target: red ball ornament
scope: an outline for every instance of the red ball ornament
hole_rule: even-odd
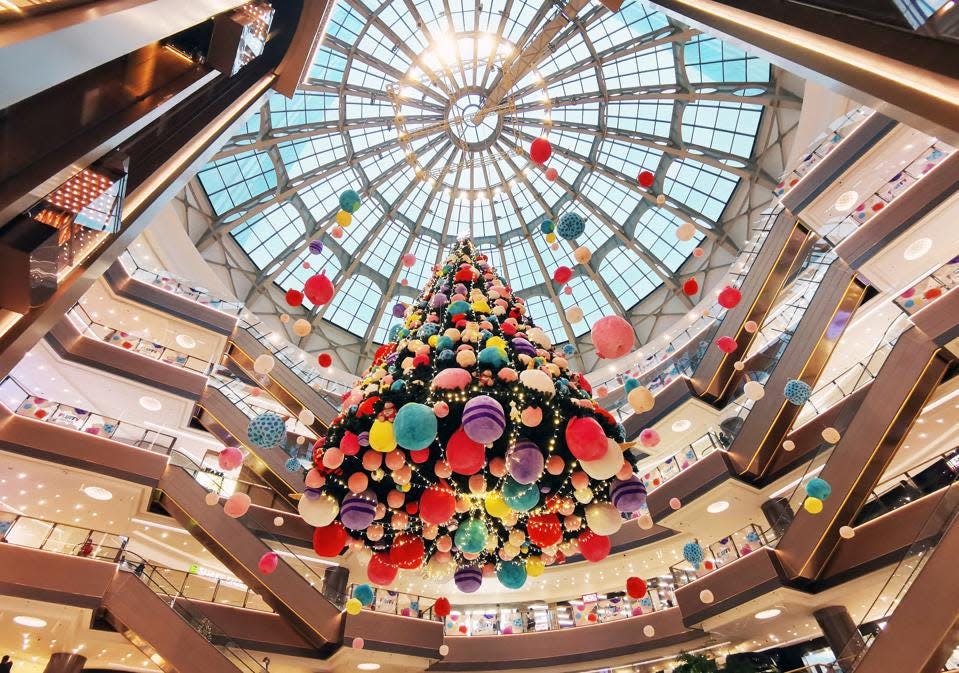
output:
[[[332,356],[327,353],[320,353],[317,359],[319,366],[327,368],[332,365]]]
[[[609,446],[607,438],[601,425],[593,417],[573,417],[568,422],[565,431],[566,444],[577,459],[589,461],[597,460],[605,456]]]
[[[533,140],[530,146],[530,159],[535,163],[541,165],[546,163],[549,159],[552,153],[551,145],[548,139],[544,137],[540,137]]]
[[[454,432],[447,444],[446,453],[446,459],[454,473],[465,475],[473,475],[486,465],[486,457],[485,446],[470,439],[462,427]]]
[[[584,528],[577,538],[577,545],[581,554],[587,561],[594,562],[602,561],[609,555],[611,548],[611,544],[610,539],[606,536],[597,534],[588,528]]]
[[[288,289],[285,295],[285,300],[288,305],[292,307],[300,307],[304,298],[304,294],[298,290],[292,289]]]
[[[742,297],[741,292],[736,288],[728,286],[721,290],[717,299],[718,302],[723,308],[730,309],[736,306],[740,301]]]
[[[573,270],[566,266],[559,266],[554,272],[553,279],[556,283],[565,284],[571,280],[573,276]]]
[[[451,613],[451,605],[449,600],[445,597],[441,597],[436,600],[433,607],[433,611],[435,615],[443,619]]]
[[[729,336],[722,336],[717,339],[715,343],[719,349],[728,354],[735,352],[738,347],[738,345],[735,339]]]
[[[369,562],[367,568],[367,575],[370,581],[374,584],[382,586],[386,586],[392,583],[395,579],[399,569],[390,561],[388,553],[383,552],[378,553],[374,553]]]
[[[652,186],[654,181],[654,174],[648,170],[644,170],[639,173],[638,177],[638,181],[641,187],[648,188]]]
[[[558,169],[551,167],[545,171],[545,176],[548,181],[555,181],[558,176]]]
[[[684,282],[682,288],[685,295],[689,296],[693,296],[699,292],[699,284],[695,278],[690,278]]]
[[[304,285],[304,294],[309,301],[316,306],[321,306],[327,303],[332,299],[334,292],[334,288],[332,283],[326,276],[324,272],[313,276],[308,279]]]
[[[631,577],[627,579],[626,586],[626,591],[630,598],[637,599],[643,598],[647,592],[647,585],[645,581],[638,577]]]
[[[548,547],[559,542],[562,538],[562,527],[558,515],[554,513],[536,515],[528,517],[526,529],[529,541],[538,547],[543,548]]]
[[[452,488],[444,480],[424,490],[419,502],[420,518],[427,523],[442,524],[450,520],[456,511],[456,499]]]
[[[422,564],[425,552],[424,543],[421,537],[408,534],[400,534],[395,537],[389,552],[389,559],[392,564],[397,567],[409,570],[416,569]]]
[[[336,557],[341,553],[347,541],[348,535],[342,524],[338,521],[334,522],[326,526],[315,528],[313,536],[313,546],[314,550],[319,556],[328,557]]]

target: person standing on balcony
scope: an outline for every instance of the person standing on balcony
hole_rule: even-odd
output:
[[[10,673],[13,665],[13,663],[9,655],[3,655],[2,660],[0,660],[0,673]]]
[[[85,557],[90,556],[93,551],[93,541],[92,536],[89,536],[80,548],[78,552],[78,556]]]

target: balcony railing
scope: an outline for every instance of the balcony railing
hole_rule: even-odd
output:
[[[644,473],[638,475],[646,487],[647,492],[651,492],[682,472],[701,459],[717,450],[722,450],[724,447],[719,435],[719,429],[715,427],[690,444],[666,458]]]
[[[907,314],[911,315],[934,301],[959,284],[959,256],[952,259],[925,278],[903,292],[896,298],[895,303]]]
[[[134,334],[104,324],[94,319],[80,304],[75,304],[67,314],[83,334],[117,347],[177,367],[187,369],[204,375],[209,373],[215,363],[176,350],[159,343],[148,337]]]
[[[232,592],[228,592],[221,580],[210,580],[201,576],[156,565],[129,549],[129,537],[113,533],[8,513],[0,511],[0,542],[65,555],[116,563],[121,571],[130,572],[166,603],[185,623],[207,640],[243,672],[262,673],[262,667],[255,657],[231,640],[227,634],[206,616],[182,599],[228,604],[260,610],[270,610],[258,596],[237,581]]]
[[[176,441],[176,437],[130,423],[102,415],[76,406],[50,400],[32,393],[14,378],[8,376],[0,381],[0,401],[17,415],[69,428],[77,431],[120,442],[128,445],[169,455]]]
[[[140,264],[131,252],[127,251],[120,256],[120,262],[131,277],[172,293],[229,315],[238,315],[243,309],[243,304],[238,302],[219,298],[213,295],[206,289],[188,281],[177,277],[162,269],[149,269]]]
[[[772,529],[764,529],[752,523],[702,548],[705,556],[698,567],[689,561],[684,560],[670,566],[670,572],[677,587],[686,585],[710,573],[763,547],[771,545],[779,538]]]

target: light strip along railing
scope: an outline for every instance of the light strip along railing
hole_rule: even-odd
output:
[[[253,655],[238,645],[214,622],[183,598],[208,602],[231,603],[224,598],[217,600],[216,588],[212,599],[205,599],[187,595],[184,591],[186,581],[179,588],[168,579],[169,572],[179,572],[153,564],[140,555],[129,550],[129,538],[117,534],[24,516],[0,512],[0,542],[60,554],[116,563],[121,571],[132,573],[166,603],[177,616],[214,646],[239,670],[262,673],[262,665]],[[253,593],[254,600],[249,596],[244,597],[242,607],[260,610],[270,609]]]
[[[34,394],[10,375],[0,380],[0,401],[17,415],[49,423],[140,448],[166,454],[171,453],[177,437],[105,416],[77,406],[51,400]]]
[[[650,382],[643,385],[660,385],[653,377],[683,375],[690,376],[703,356],[705,351],[700,351],[687,362],[677,362],[674,372],[669,371],[652,374],[654,370],[666,363],[676,352],[683,351],[692,340],[698,338],[707,345],[711,343],[726,310],[714,301],[705,314],[693,315],[690,324],[674,337],[663,339],[662,346],[658,347],[655,340],[646,347],[657,348],[639,367],[639,379],[650,375]],[[749,272],[773,226],[784,211],[779,208],[763,214],[754,231],[753,238],[747,244],[737,260],[731,267],[724,280],[723,285],[741,286],[744,279]],[[591,385],[595,389],[604,386],[622,386],[622,373]]]
[[[262,322],[252,322],[248,319],[241,319],[238,326],[243,329],[268,350],[296,376],[309,386],[318,392],[339,395],[351,391],[351,386],[324,376],[320,370],[307,364],[307,355],[275,332],[267,330]],[[333,408],[338,410],[338,406],[330,402],[324,397],[325,401]]]
[[[164,270],[156,269],[149,269],[141,265],[129,251],[125,251],[120,257],[120,262],[131,277],[213,309],[229,315],[239,315],[244,308],[241,303],[215,297],[207,289],[175,276]]]
[[[83,334],[111,345],[166,364],[207,375],[211,370],[214,363],[163,345],[149,337],[130,333],[107,325],[95,320],[80,304],[76,304],[67,312],[71,319]]]
[[[348,596],[333,592],[331,588],[325,586],[324,578],[318,574],[310,564],[280,539],[268,532],[269,526],[251,509],[243,516],[244,520],[249,520],[255,523],[257,528],[255,535],[265,541],[269,542],[268,546],[280,556],[283,561],[299,574],[327,600],[338,608],[342,609]],[[198,484],[209,492],[215,493],[221,496],[225,495],[215,482],[206,479],[204,470],[189,457],[180,453],[173,453],[170,457],[169,465],[179,468],[191,476]],[[316,561],[316,562],[329,565],[326,561]]]
[[[929,275],[900,294],[895,300],[896,305],[907,314],[911,315],[934,301],[959,284],[959,257],[954,257]]]
[[[751,523],[716,541],[703,547],[704,557],[698,568],[691,561],[684,560],[670,566],[670,572],[677,587],[686,585],[711,573],[729,563],[745,556],[763,547],[772,545],[778,540],[778,536],[773,529],[764,529],[756,524]]]
[[[955,149],[947,144],[930,136],[926,136],[927,140],[914,150],[914,160],[906,167],[894,175],[878,189],[845,214],[830,219],[822,226],[817,228],[817,233],[832,245],[837,245],[854,233],[880,212],[909,191],[912,187],[938,167]]]

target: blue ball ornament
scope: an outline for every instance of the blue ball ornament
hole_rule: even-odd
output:
[[[257,448],[266,449],[278,446],[286,435],[286,427],[284,421],[277,414],[266,412],[251,419],[247,429],[247,437],[251,444]]]
[[[503,586],[509,589],[519,589],[525,584],[527,577],[526,565],[519,561],[514,560],[502,562],[498,565],[496,570],[497,578]]]
[[[697,569],[700,567],[705,558],[705,553],[703,547],[697,542],[689,542],[684,545],[683,550],[683,558]]]
[[[390,327],[387,336],[387,341],[394,341],[398,339],[400,330],[404,329],[403,324],[395,324]]]
[[[462,524],[456,531],[454,535],[454,541],[460,552],[467,553],[479,553],[485,548],[487,540],[488,531],[486,526],[481,519],[471,518]]]
[[[398,445],[410,451],[417,451],[427,447],[436,439],[438,425],[436,416],[431,407],[423,404],[410,402],[402,406],[397,413],[393,425],[394,436]]]
[[[364,606],[369,606],[373,603],[374,597],[374,589],[368,584],[360,584],[353,588],[353,598],[355,598]]]
[[[417,332],[418,338],[423,339],[427,339],[432,336],[438,333],[439,329],[439,325],[436,323],[425,323]]]
[[[354,213],[359,209],[361,200],[359,194],[353,190],[346,190],[339,195],[339,203],[341,210],[350,213]]]
[[[544,235],[552,233],[555,229],[554,223],[549,219],[545,219],[540,226],[541,231]]]
[[[285,463],[285,468],[288,472],[292,473],[296,473],[300,468],[300,461],[296,458],[289,458]]]
[[[470,305],[468,302],[461,300],[457,300],[449,305],[448,312],[453,315],[465,313],[470,310]]]
[[[784,396],[789,402],[795,405],[800,406],[807,402],[811,394],[812,390],[809,384],[799,380],[791,379],[786,384],[784,388]]]
[[[514,511],[525,512],[531,510],[538,504],[540,495],[538,486],[534,483],[525,484],[521,484],[511,478],[507,478],[501,490],[503,499],[508,506]]]
[[[624,390],[627,395],[633,390],[640,387],[640,383],[637,379],[630,377],[626,377],[624,384]]]
[[[581,216],[574,212],[565,212],[559,219],[556,230],[557,234],[564,239],[569,240],[573,240],[582,235],[585,230],[585,222]]]
[[[447,336],[443,335],[438,338],[436,346],[437,351],[449,350],[453,349],[455,344],[451,338]]]
[[[576,353],[576,347],[568,343],[564,345],[562,350],[565,355],[570,356]]]
[[[390,387],[390,390],[394,392],[398,392],[402,390],[406,387],[406,381],[401,379],[393,382]]]
[[[489,347],[481,350],[478,355],[478,361],[480,365],[493,368],[501,368],[507,365],[508,361],[505,353],[501,348]]]
[[[805,486],[806,493],[809,497],[816,498],[820,500],[826,500],[831,494],[831,485],[823,479],[816,477],[808,481]]]

